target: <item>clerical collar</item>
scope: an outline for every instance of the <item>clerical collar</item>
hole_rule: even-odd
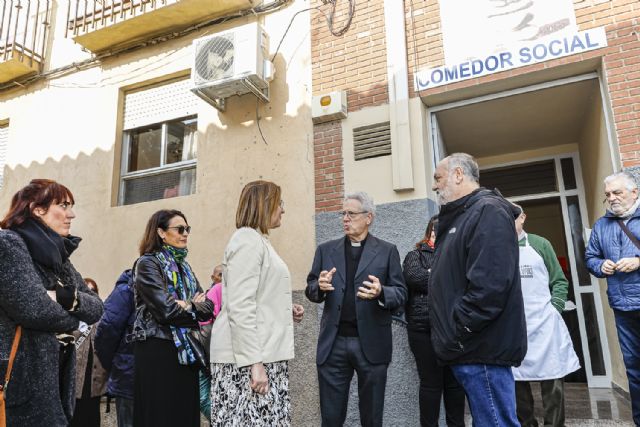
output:
[[[362,246],[362,242],[356,242],[350,241],[351,246],[354,247],[360,247]]]

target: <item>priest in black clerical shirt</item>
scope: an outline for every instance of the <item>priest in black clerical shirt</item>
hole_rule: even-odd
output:
[[[325,302],[320,328],[316,359],[319,385],[322,422],[323,426],[343,426],[346,417],[349,388],[354,371],[358,374],[360,419],[363,426],[382,426],[387,369],[392,353],[391,318],[392,312],[404,305],[407,295],[397,248],[392,244],[379,239],[368,232],[375,215],[375,207],[371,198],[364,191],[346,195],[341,216],[345,237],[324,243],[317,248],[311,270],[307,278],[306,297],[314,303]]]

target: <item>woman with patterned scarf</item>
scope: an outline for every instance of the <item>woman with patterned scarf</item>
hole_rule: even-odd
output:
[[[211,318],[214,306],[205,296],[186,258],[187,254],[187,242],[191,229],[183,213],[176,210],[159,210],[149,219],[139,250],[141,255],[134,267],[136,314],[133,337],[136,341],[134,351],[134,425],[140,427],[185,426],[200,426],[199,405],[199,364],[193,343],[187,336],[192,329],[198,329],[198,321],[205,321]]]

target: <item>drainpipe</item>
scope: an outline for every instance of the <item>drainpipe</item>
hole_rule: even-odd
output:
[[[409,190],[414,188],[413,167],[412,163],[409,100],[408,72],[405,23],[404,1],[392,0],[384,0],[385,36],[387,51],[387,67],[392,157],[392,165],[393,187],[395,191]]]

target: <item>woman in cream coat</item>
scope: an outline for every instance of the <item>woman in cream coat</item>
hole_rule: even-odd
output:
[[[303,315],[303,306],[292,304],[290,275],[286,265],[272,246],[268,238],[268,230],[279,227],[284,210],[280,187],[270,181],[255,181],[246,185],[242,191],[236,215],[236,229],[225,250],[223,264],[222,308],[212,328],[211,343],[212,383],[212,426],[290,426],[290,402],[288,390],[288,361],[294,357],[294,342],[293,321],[299,322]]]

